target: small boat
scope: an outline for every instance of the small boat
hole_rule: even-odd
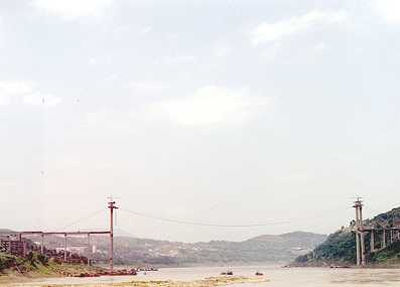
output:
[[[262,276],[265,275],[261,272],[258,271],[254,274],[257,276]]]
[[[221,272],[221,275],[229,275],[229,276],[233,275],[233,271],[229,270],[228,270],[224,272]]]

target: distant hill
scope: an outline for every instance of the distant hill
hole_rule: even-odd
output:
[[[8,229],[1,229],[0,227],[0,235],[3,234],[8,234],[14,232],[12,230]]]
[[[296,258],[294,265],[314,265],[318,266],[323,265],[334,264],[351,265],[355,263],[356,259],[356,246],[355,235],[352,231],[352,222],[349,227],[343,228],[328,236],[328,238],[311,252]],[[396,244],[389,245],[384,249],[372,254],[368,254],[367,260],[371,263],[382,264],[400,264],[400,243],[394,243]],[[400,222],[400,208],[395,208],[390,211],[378,215],[371,219],[364,220],[364,224],[377,227],[382,226],[393,227],[394,224]],[[369,244],[370,240],[369,235],[366,235],[366,251],[370,248]]]
[[[172,266],[205,265],[230,264],[275,263],[286,263],[292,261],[298,256],[307,253],[326,239],[325,235],[303,232],[295,232],[279,235],[266,235],[260,236],[239,242],[225,241],[216,241],[192,243],[187,243],[135,238],[128,236],[119,236],[115,237],[115,262],[127,264],[148,264]],[[96,245],[97,251],[95,255],[89,255],[99,260],[105,260],[107,256],[109,242],[107,237],[100,236],[96,237],[92,236],[92,243]],[[46,239],[45,245],[51,248],[62,247],[64,242],[62,237],[53,236]],[[86,238],[72,238],[68,238],[69,246],[86,246],[87,242]]]

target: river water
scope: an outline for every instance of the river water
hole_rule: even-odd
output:
[[[242,276],[254,276],[255,271],[263,272],[269,281],[261,283],[254,283],[234,284],[229,286],[234,287],[291,287],[295,286],[304,287],[327,287],[331,286],[340,287],[351,287],[360,286],[364,287],[377,286],[400,286],[400,269],[341,269],[299,268],[284,268],[268,266],[248,266],[244,267],[232,267],[231,269],[235,275]],[[55,278],[41,279],[30,282],[18,283],[9,286],[32,286],[61,285],[76,285],[108,283],[127,282],[135,280],[177,280],[186,281],[202,279],[208,277],[218,276],[221,272],[226,270],[226,268],[218,267],[198,267],[194,268],[171,268],[161,269],[157,272],[147,272],[147,274],[141,273],[136,276],[99,277],[95,278]]]

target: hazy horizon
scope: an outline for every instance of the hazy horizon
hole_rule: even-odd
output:
[[[400,2],[392,0],[351,1],[207,1],[48,0],[0,1],[0,132],[2,136],[0,153],[1,227],[19,230],[98,229],[108,227],[107,197],[113,195],[121,209],[117,211],[117,228],[138,237],[190,242],[222,239],[236,241],[260,235],[302,231],[329,234],[354,219],[352,203],[357,195],[365,200],[365,218],[400,205],[398,166],[400,158],[399,92],[400,37]],[[199,226],[160,221],[155,218],[204,223]],[[226,227],[222,225],[260,224],[266,225],[252,228]],[[98,210],[103,210],[84,220],[76,221]],[[149,215],[150,219],[131,212]]]

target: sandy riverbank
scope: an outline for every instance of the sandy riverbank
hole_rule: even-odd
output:
[[[35,283],[30,284],[27,286],[33,286],[40,287],[38,286],[55,287],[80,286],[91,287],[158,287],[208,287],[223,286],[232,284],[249,283],[259,283],[269,281],[263,277],[254,277],[224,276],[220,276],[218,277],[211,277],[199,280],[186,281],[170,280],[133,280],[129,282],[109,283],[91,283],[79,285],[73,284],[64,284],[62,285],[58,284],[54,285],[50,284],[44,284],[38,283],[36,286]],[[0,286],[5,287],[13,287],[18,286],[18,282],[2,282]],[[26,285],[24,284],[21,282],[22,285]]]

